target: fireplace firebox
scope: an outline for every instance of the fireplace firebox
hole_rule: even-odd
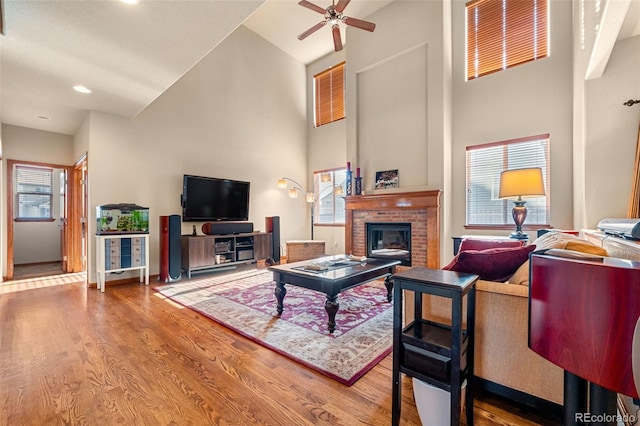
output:
[[[411,223],[385,223],[369,222],[365,224],[366,226],[366,237],[367,257],[387,259],[393,259],[401,261],[401,265],[407,266],[411,266]]]

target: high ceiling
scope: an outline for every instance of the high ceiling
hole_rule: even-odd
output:
[[[95,110],[133,118],[169,87],[240,25],[244,25],[301,62],[307,64],[331,52],[333,45],[329,25],[302,41],[295,37],[322,20],[323,16],[297,4],[297,0],[141,0],[139,5],[129,5],[117,0],[100,1],[88,0],[67,1],[57,0],[1,0],[5,35],[0,38],[0,61],[1,121],[5,123],[72,135],[76,132],[87,111]],[[363,19],[394,0],[352,0],[345,11],[345,15]],[[640,0],[632,0],[618,39],[640,34]],[[93,91],[89,94],[78,93],[71,88],[82,84]],[[329,0],[311,0],[323,9],[329,5]],[[342,41],[348,47],[348,41],[343,28]]]

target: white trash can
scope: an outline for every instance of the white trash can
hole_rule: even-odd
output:
[[[412,377],[413,385],[414,398],[420,419],[423,426],[449,426],[451,422],[450,408],[451,406],[451,397],[449,392],[417,379]],[[465,399],[466,379],[463,383],[461,393],[461,411],[464,407]]]

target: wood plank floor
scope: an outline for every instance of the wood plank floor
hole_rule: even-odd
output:
[[[346,387],[276,353],[252,342],[196,313],[159,298],[151,287],[134,283],[108,287],[105,294],[77,283],[0,294],[0,425],[256,425],[389,425],[391,406],[391,354],[351,387]],[[499,401],[486,398],[475,401],[475,425],[544,425],[552,422],[526,414]],[[403,378],[402,425],[420,425],[413,400],[410,378]]]

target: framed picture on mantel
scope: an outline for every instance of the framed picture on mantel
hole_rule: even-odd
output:
[[[399,182],[398,169],[394,170],[380,171],[376,172],[375,189],[379,189],[398,188],[399,186]]]

